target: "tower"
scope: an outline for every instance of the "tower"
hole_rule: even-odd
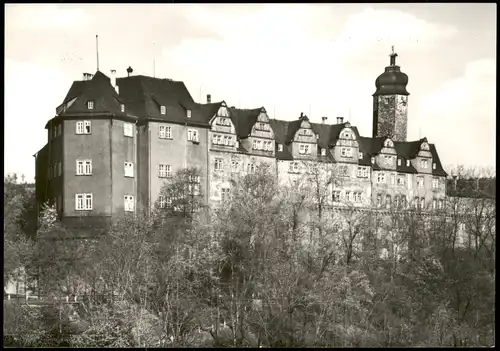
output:
[[[396,141],[406,141],[407,135],[407,115],[408,93],[406,89],[408,82],[408,76],[404,73],[400,71],[400,67],[396,65],[396,58],[398,55],[394,51],[394,46],[392,46],[392,51],[390,55],[390,65],[385,68],[385,72],[380,75],[375,81],[376,91],[373,95],[373,137],[380,137],[387,136]]]

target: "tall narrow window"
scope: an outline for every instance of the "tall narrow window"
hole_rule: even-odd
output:
[[[134,210],[134,196],[129,195],[125,195],[124,198],[124,207],[125,211],[129,212],[133,212]]]
[[[191,111],[189,108],[186,112],[186,116],[187,118],[191,118]]]
[[[385,173],[381,172],[377,174],[377,183],[385,183],[386,179],[385,181]]]
[[[159,164],[158,167],[158,177],[163,178],[168,178],[172,176],[172,172],[171,165],[163,164]]]
[[[76,168],[77,166],[76,173],[78,175],[91,175],[92,173],[92,160],[77,160],[76,163]]]
[[[92,210],[93,204],[93,198],[92,193],[82,193],[80,194],[76,194],[75,197],[75,209],[78,210]]]
[[[172,139],[172,133],[171,126],[161,125],[159,125],[159,138],[166,139]]]
[[[166,115],[166,106],[162,106],[164,105],[160,106],[160,112],[162,115]]]
[[[87,108],[90,110],[94,109],[94,101],[90,100],[91,101],[87,101]]]
[[[363,152],[358,152],[358,159],[363,159]]]
[[[424,186],[424,177],[422,176],[417,176],[417,187],[419,188],[423,188]]]
[[[121,112],[125,112],[125,105],[124,104],[120,104],[120,110]]]
[[[215,161],[214,166],[214,170],[217,171],[222,171],[223,169],[223,160],[219,158],[216,158]]]
[[[165,208],[165,197],[163,195],[159,195],[158,200],[159,209],[160,208]]]
[[[131,137],[135,136],[133,134],[134,124],[130,123],[124,122],[124,136]]]
[[[195,129],[188,129],[188,140],[193,142],[197,142],[199,141],[198,136],[198,131]]]
[[[91,121],[84,121],[84,134],[91,134]]]
[[[278,144],[278,151],[281,152],[283,151],[283,145],[282,144]]]
[[[133,163],[129,162],[125,162],[124,165],[124,173],[125,177],[134,177],[134,170]]]

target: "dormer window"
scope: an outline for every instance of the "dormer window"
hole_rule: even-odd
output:
[[[327,149],[323,148],[321,150],[321,156],[326,156],[326,150]]]
[[[358,159],[362,159],[363,157],[363,153],[362,152],[358,152]]]
[[[186,114],[187,118],[191,118],[191,111],[189,108],[186,112]]]
[[[89,110],[93,110],[94,108],[94,101],[90,100],[91,101],[87,101],[87,107]]]
[[[374,164],[375,162],[375,157],[371,157],[371,163]]]
[[[401,166],[401,159],[398,159],[397,162],[398,166]]]
[[[278,144],[278,151],[281,152],[283,151],[283,145],[282,144]]]
[[[124,104],[120,104],[120,108],[121,112],[125,112],[125,105]]]
[[[384,147],[388,147],[389,148],[393,147],[393,144],[391,140],[389,139],[387,139],[384,143]]]
[[[432,167],[434,171],[435,169],[436,171],[436,163],[433,163]]]
[[[424,169],[428,168],[428,160],[426,159],[422,159],[421,162],[421,168],[425,168]]]
[[[160,106],[160,112],[162,115],[166,115],[166,106],[162,106],[164,105]]]
[[[410,160],[407,160],[406,162],[406,166],[409,167],[410,165]]]

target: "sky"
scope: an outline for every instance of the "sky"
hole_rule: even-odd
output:
[[[108,75],[111,69],[117,69],[117,77],[126,76],[126,68],[132,66],[134,73],[184,81],[195,101],[205,102],[207,93],[212,95],[212,101],[226,101],[227,105],[243,108],[265,107],[270,117],[286,120],[297,119],[302,111],[315,123],[327,115],[329,123],[335,123],[336,116],[343,116],[365,136],[372,135],[372,95],[375,91],[375,80],[389,63],[389,55],[393,44],[398,55],[397,63],[409,77],[408,141],[425,137],[436,146],[443,165],[462,164],[469,167],[495,167],[496,131],[496,3],[416,4],[379,4],[122,4],[5,4],[5,153],[4,174],[13,173],[24,174],[27,180],[34,180],[34,154],[47,143],[46,122],[55,116],[55,108],[61,104],[73,81],[81,80],[84,72],[95,73],[97,66],[95,34],[99,34],[99,70]]]

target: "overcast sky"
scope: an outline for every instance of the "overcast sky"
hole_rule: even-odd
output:
[[[96,48],[95,35],[99,34],[100,70],[109,76],[109,69],[117,69],[117,76],[126,76],[126,68],[131,65],[135,74],[154,75],[158,77],[184,81],[195,101],[205,100],[206,94],[212,94],[212,101],[225,100],[228,105],[249,108],[264,106],[271,118],[294,120],[303,112],[314,121],[320,121],[322,116],[329,116],[329,123],[335,123],[335,116],[345,116],[365,136],[372,136],[372,95],[375,91],[375,80],[388,64],[392,44],[398,54],[397,63],[409,77],[408,140],[426,136],[430,142],[436,144],[442,163],[487,166],[495,166],[496,36],[496,4],[286,4],[224,5],[106,4],[5,5],[5,173],[17,172],[32,180],[34,176],[34,155],[46,142],[45,122],[55,116],[55,109],[62,101],[74,80],[81,80],[83,72],[96,73]]]

